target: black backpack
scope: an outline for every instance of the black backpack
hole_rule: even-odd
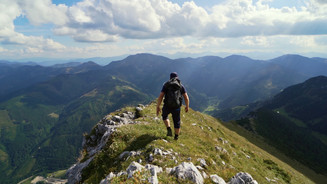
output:
[[[171,79],[165,83],[165,88],[168,90],[166,91],[164,103],[166,107],[173,109],[179,109],[182,104],[182,96],[181,92],[182,86],[179,79],[175,78],[173,78]]]

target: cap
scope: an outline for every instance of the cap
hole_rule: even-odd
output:
[[[177,73],[176,72],[172,72],[170,75],[170,79],[175,78],[173,77],[178,77]]]

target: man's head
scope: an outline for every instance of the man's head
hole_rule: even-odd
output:
[[[170,75],[170,79],[177,77],[178,77],[177,73],[176,72],[172,72]]]

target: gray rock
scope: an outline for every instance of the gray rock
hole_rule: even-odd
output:
[[[130,151],[129,157],[130,156],[137,156],[141,155],[142,152],[140,151]]]
[[[121,160],[125,160],[129,155],[130,157],[130,152],[129,151],[125,151],[119,155],[119,159]]]
[[[204,170],[204,168],[200,166],[196,166],[197,169],[200,170]]]
[[[121,117],[116,115],[117,116],[114,116],[113,115],[112,120],[118,123],[122,122],[121,121]]]
[[[120,123],[123,124],[130,124],[135,123],[131,120],[126,118],[121,118],[121,119]]]
[[[158,184],[159,182],[157,177],[157,173],[159,173],[163,171],[164,170],[160,167],[155,165],[147,164],[145,167],[146,169],[150,171],[151,175],[152,176],[148,178],[148,181],[152,184]]]
[[[131,112],[127,111],[123,113],[122,113],[121,117],[132,120],[133,118],[134,120],[134,114]]]
[[[228,183],[229,184],[257,184],[257,181],[253,179],[251,175],[249,173],[241,172],[239,174],[238,172],[235,176],[234,175]]]
[[[183,163],[172,169],[171,174],[175,175],[177,178],[182,179],[186,179],[190,180],[195,183],[198,184],[203,184],[204,180],[201,174],[198,169],[194,166],[192,162],[183,162]]]
[[[172,174],[173,168],[166,168],[166,173],[171,174]]]
[[[154,152],[154,155],[163,155],[163,151],[161,149],[157,148],[155,148],[153,152]]]
[[[112,172],[110,172],[110,174],[106,176],[106,178],[102,180],[101,180],[100,184],[110,184],[110,180],[115,177],[117,176]]]
[[[149,156],[148,161],[151,162],[155,159],[154,158],[152,152]]]
[[[129,166],[126,171],[129,179],[130,178],[131,178],[136,171],[140,171],[145,168],[145,167],[138,163],[134,161],[135,162],[132,162]]]
[[[144,108],[146,107],[142,104],[138,104],[137,108],[138,107],[139,107],[143,109]]]
[[[201,166],[205,168],[207,167],[207,165],[205,159],[201,158],[198,158],[197,161],[199,161]]]
[[[82,175],[81,177],[81,171],[92,161],[94,157],[89,158],[86,162],[80,163],[75,164],[67,170],[68,182],[69,183],[80,183]]]
[[[204,179],[208,178],[208,175],[203,171],[202,170],[202,175]]]
[[[136,111],[140,111],[139,112],[143,110],[144,109],[140,107],[136,107]]]
[[[127,172],[126,171],[122,171],[116,174],[118,175],[115,176],[119,177],[125,175],[127,175]]]
[[[110,120],[106,122],[108,125],[116,125],[116,122],[112,120]]]
[[[146,164],[145,167],[145,169],[150,170],[152,172],[151,170],[153,170],[153,172],[158,173],[163,172],[163,169],[161,167],[154,165],[150,164]]]
[[[226,184],[226,183],[222,178],[217,175],[210,175],[210,177],[213,183],[218,184]]]
[[[151,177],[148,178],[149,183],[154,184],[159,184],[159,182],[157,176],[157,172],[156,174],[155,168],[152,168],[150,169]]]

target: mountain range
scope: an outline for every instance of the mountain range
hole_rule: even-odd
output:
[[[270,60],[255,60],[242,56],[234,55],[224,58],[213,56],[209,56],[197,58],[182,58],[173,60],[165,57],[149,54],[139,54],[129,56],[122,60],[112,62],[104,67],[91,62],[85,63],[72,63],[47,67],[35,65],[21,65],[4,62],[0,62],[0,125],[1,131],[0,156],[0,179],[8,183],[19,180],[29,175],[40,173],[45,173],[66,168],[73,163],[78,156],[81,146],[83,133],[89,132],[96,122],[109,112],[126,106],[149,102],[156,98],[160,91],[163,83],[168,79],[170,72],[177,72],[190,97],[192,109],[208,113],[214,113],[229,108],[271,98],[285,88],[319,75],[327,75],[327,64],[326,59],[318,58],[308,58],[296,55],[286,55]]]
[[[238,120],[235,122],[252,132],[263,137],[269,144],[273,145],[284,152],[290,157],[295,159],[309,166],[319,173],[323,174],[327,174],[327,157],[324,156],[327,154],[327,109],[325,108],[327,103],[327,77],[323,76],[318,76],[296,85],[291,86],[287,88],[273,98],[264,102],[259,108],[249,113],[247,117]]]

